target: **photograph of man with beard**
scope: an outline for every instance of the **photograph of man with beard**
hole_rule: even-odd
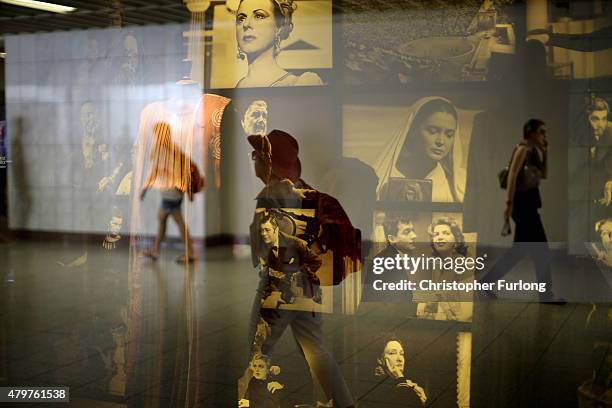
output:
[[[244,113],[241,123],[243,129],[246,136],[253,135],[260,135],[262,136],[267,134],[268,106],[267,102],[263,100],[254,100],[247,108]]]
[[[320,281],[316,273],[321,265],[320,258],[308,248],[303,240],[279,232],[279,221],[269,215],[284,209],[309,208],[316,207],[316,211],[324,211],[319,203],[323,200],[328,207],[334,207],[335,211],[327,210],[325,220],[334,220],[334,225],[346,223],[346,231],[353,231],[352,225],[338,203],[328,196],[313,189],[301,179],[301,163],[298,156],[299,148],[297,140],[286,132],[274,130],[265,136],[252,135],[247,138],[253,149],[251,156],[256,176],[264,183],[264,188],[257,196],[257,210],[250,229],[253,265],[260,268],[260,281],[254,301],[250,323],[249,345],[253,344],[258,323],[263,319],[269,324],[269,331],[261,347],[261,352],[274,357],[275,346],[289,325],[302,354],[325,394],[324,406],[347,408],[354,407],[354,401],[338,366],[325,346],[322,328],[322,314],[313,308],[306,310],[283,310],[280,296],[266,299],[266,291],[274,281],[282,281],[299,268],[313,291],[302,294],[315,300]],[[342,253],[341,247],[333,248],[334,257]],[[336,244],[344,239],[340,232],[335,238]],[[329,227],[322,222],[321,229],[325,230]],[[323,250],[326,246],[324,241],[318,249]],[[360,252],[360,249],[355,262],[359,264]]]
[[[371,261],[366,264],[366,273],[363,291],[363,296],[362,300],[365,302],[388,302],[412,301],[412,292],[398,291],[389,291],[375,290],[373,286],[375,280],[381,280],[385,283],[398,283],[405,279],[411,278],[408,271],[401,269],[386,270],[380,274],[374,273],[374,263],[376,258],[391,258],[395,259],[396,255],[402,256],[406,254],[410,256],[416,251],[417,245],[417,236],[413,222],[414,215],[403,213],[394,214],[386,212],[382,226],[386,240],[386,247],[373,257]],[[381,218],[378,212],[375,216],[375,220]]]

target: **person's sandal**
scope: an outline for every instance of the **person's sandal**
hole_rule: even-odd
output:
[[[141,252],[141,256],[147,257],[150,258],[155,261],[156,259],[157,261],[157,254],[153,251],[150,249],[146,249]]]
[[[180,256],[176,258],[176,262],[179,263],[193,263],[197,258],[191,255],[188,257],[187,257],[184,255],[180,255]]]

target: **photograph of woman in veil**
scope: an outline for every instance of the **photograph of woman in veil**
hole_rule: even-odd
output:
[[[405,200],[422,201],[429,201],[429,197],[422,199],[423,192],[430,184],[432,202],[463,202],[466,177],[466,169],[458,165],[457,158],[462,156],[460,151],[461,145],[458,141],[459,117],[456,109],[452,102],[442,97],[426,97],[418,100],[409,109],[407,119],[383,151],[374,166],[379,182],[377,193],[379,200],[394,200],[399,190],[404,192]]]

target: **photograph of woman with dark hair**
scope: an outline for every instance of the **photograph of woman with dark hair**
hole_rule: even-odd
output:
[[[389,402],[398,403],[402,403],[408,406],[426,405],[427,397],[425,390],[416,383],[405,376],[405,361],[404,349],[400,341],[395,336],[389,336],[385,341],[382,353],[377,360],[377,365],[374,372],[376,376],[389,378],[393,383],[391,390],[386,395],[390,398]]]
[[[324,84],[320,77],[314,72],[305,72],[300,75],[296,75],[282,68],[278,63],[277,58],[281,51],[281,41],[288,39],[293,29],[293,14],[297,8],[293,0],[241,0],[236,15],[236,38],[238,50],[238,58],[248,63],[248,70],[246,75],[236,83],[236,88],[253,87],[315,86]]]
[[[458,256],[467,256],[467,248],[464,235],[460,227],[454,219],[450,217],[441,217],[432,223],[428,230],[431,240],[431,245],[434,255],[442,258]]]
[[[389,182],[393,179],[423,179],[430,180],[432,184],[432,202],[463,202],[466,175],[465,169],[455,164],[456,149],[460,149],[460,143],[455,143],[458,139],[458,115],[455,106],[447,99],[440,97],[427,97],[419,100],[411,106],[407,119],[399,133],[394,136],[393,140],[383,152],[374,167],[379,178],[378,195],[380,200],[388,200]]]
[[[454,218],[443,215],[432,222],[428,229],[432,251],[432,255],[445,261],[449,258],[462,258],[467,256],[468,252],[464,234],[460,226]],[[473,305],[465,296],[455,294],[454,292],[444,291],[436,292],[432,291],[427,294],[427,300],[435,296],[435,301],[429,301],[419,304],[417,308],[417,316],[422,318],[438,320],[470,321],[472,317]],[[432,278],[435,282],[464,280],[473,279],[473,272],[464,267],[459,267],[453,270],[436,268],[431,271]]]

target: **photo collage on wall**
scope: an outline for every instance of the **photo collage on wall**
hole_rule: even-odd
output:
[[[372,289],[374,280],[393,283],[406,279],[441,281],[472,281],[478,277],[474,267],[450,270],[436,266],[418,269],[413,276],[403,270],[388,270],[381,274],[372,273],[374,258],[406,254],[453,261],[456,266],[500,243],[501,215],[506,192],[498,187],[497,172],[508,163],[512,149],[521,140],[523,123],[535,114],[550,122],[557,118],[546,113],[567,108],[567,100],[551,100],[546,110],[531,111],[527,103],[532,91],[525,88],[526,70],[512,68],[533,62],[545,79],[597,78],[608,75],[598,67],[607,58],[604,50],[563,50],[557,34],[580,32],[576,27],[561,24],[562,16],[512,1],[491,0],[421,6],[413,2],[394,1],[382,3],[276,0],[259,8],[251,1],[214,5],[208,88],[231,99],[222,122],[222,153],[236,160],[222,162],[225,193],[236,200],[249,200],[252,206],[231,202],[232,231],[249,231],[249,242],[266,242],[268,230],[274,230],[292,249],[271,256],[252,250],[252,261],[261,276],[272,276],[261,300],[261,308],[335,313],[339,302],[360,321],[360,313],[390,307],[401,310],[402,322],[447,327],[459,321],[462,332],[453,337],[451,370],[457,384],[456,405],[469,405],[469,368],[465,355],[471,352],[471,325],[476,307],[472,295],[453,295],[448,291],[400,291],[382,294]],[[345,281],[359,282],[349,295],[324,284],[336,277],[336,252],[319,245],[321,208],[303,207],[309,191],[316,189],[336,198],[354,227],[361,231],[363,265]],[[290,185],[269,185],[269,175],[258,173],[257,162],[280,151],[287,163],[272,163],[282,172],[299,162],[299,169]],[[312,256],[313,276],[272,266],[277,261],[290,263],[303,244],[306,248],[300,257]],[[562,141],[554,146],[554,154],[564,154],[567,125],[560,123],[549,126]],[[556,198],[567,196],[568,190],[563,173],[548,194]],[[417,380],[413,400],[438,385]],[[379,334],[398,326],[400,319],[381,322]],[[605,217],[599,217],[590,228],[607,232]],[[276,129],[290,135],[267,141],[263,137]],[[591,53],[583,67],[574,53]],[[556,228],[551,235],[558,238],[564,228]],[[408,350],[410,346],[402,338],[397,342]],[[277,24],[265,25],[276,14]]]
[[[411,92],[415,96],[386,94],[350,97],[343,105],[343,156],[360,161],[376,177],[364,196],[374,196],[369,223],[363,230],[363,235],[371,244],[365,258],[363,302],[413,302],[412,314],[418,318],[437,320],[472,321],[472,296],[462,296],[456,299],[446,291],[419,291],[390,293],[373,290],[373,283],[377,278],[387,282],[399,282],[405,279],[415,281],[430,280],[435,282],[473,280],[476,271],[472,268],[458,272],[434,265],[411,272],[403,270],[386,271],[376,277],[372,270],[373,258],[401,255],[455,260],[476,256],[477,231],[465,229],[462,210],[466,192],[469,152],[473,148],[472,135],[481,121],[476,119],[488,108],[488,98],[480,93],[442,92],[437,96],[420,96],[418,92]]]
[[[296,315],[309,320],[304,331],[315,337],[313,350],[298,349],[298,354],[329,355],[341,364],[349,387],[357,397],[365,381],[378,387],[363,400],[364,406],[403,402],[403,406],[470,406],[470,374],[472,335],[480,307],[471,293],[455,295],[450,290],[376,290],[374,285],[426,281],[434,283],[474,281],[480,272],[467,260],[511,243],[500,235],[506,191],[501,189],[496,175],[507,165],[527,118],[542,117],[549,130],[551,170],[542,187],[545,211],[561,210],[543,215],[546,231],[556,246],[583,257],[579,267],[598,272],[602,289],[612,289],[612,91],[611,6],[582,10],[572,2],[554,2],[554,7],[537,7],[537,1],[492,0],[436,1],[237,0],[212,2],[197,25],[175,24],[8,36],[7,48],[36,51],[36,55],[20,55],[7,69],[7,94],[8,127],[16,130],[11,146],[12,168],[24,177],[9,188],[10,228],[100,234],[98,245],[104,249],[105,274],[93,281],[113,304],[112,317],[102,322],[93,306],[86,310],[97,326],[76,334],[93,339],[86,347],[56,347],[59,359],[79,357],[84,363],[66,377],[75,379],[92,367],[107,371],[96,391],[122,397],[126,396],[126,374],[138,353],[132,348],[138,338],[151,338],[160,359],[165,338],[164,327],[146,326],[144,316],[164,313],[166,304],[152,302],[163,285],[141,288],[146,257],[156,259],[156,251],[135,251],[153,240],[161,200],[144,199],[143,187],[186,192],[196,171],[203,179],[193,203],[184,199],[185,221],[195,242],[211,237],[231,235],[233,254],[245,260],[239,271],[255,300],[251,316],[240,329],[253,329],[248,367],[238,386],[239,406],[256,406],[269,387],[303,388],[308,374],[265,354],[293,323],[283,317]],[[398,266],[375,273],[375,259],[401,255],[433,260],[411,272]],[[115,249],[130,246],[130,285],[126,291],[117,274],[127,263]],[[205,310],[209,297],[193,292],[184,310]],[[168,237],[184,239],[186,253],[179,261],[190,261],[187,235],[171,222]],[[87,265],[88,252],[71,259],[56,260],[63,269]],[[187,331],[173,323],[178,335],[203,339],[196,324]],[[157,173],[167,171],[176,184],[162,186]],[[180,357],[199,368],[200,353]],[[185,167],[171,169],[163,165],[170,156]],[[571,93],[559,99],[542,84]],[[165,369],[151,358],[147,363],[158,376]],[[254,300],[241,298],[231,305],[238,308]],[[164,271],[153,265],[154,276],[164,279]],[[265,386],[248,389],[253,377]],[[218,352],[219,366],[227,363],[225,353]],[[29,170],[27,162],[43,163]],[[47,160],[51,155],[67,165]]]

